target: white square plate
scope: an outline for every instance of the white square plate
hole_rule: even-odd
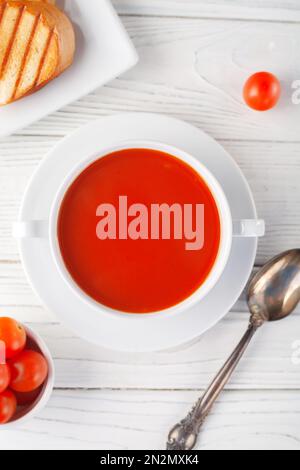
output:
[[[58,0],[58,6],[63,8],[73,22],[75,28],[77,45],[74,63],[69,69],[38,92],[12,104],[0,108],[0,137],[8,135],[55,111],[87,94],[118,76],[136,64],[138,60],[138,55],[124,27],[109,0]]]

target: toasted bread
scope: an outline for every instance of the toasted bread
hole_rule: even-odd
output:
[[[75,38],[72,24],[65,14],[55,6],[44,1],[10,1],[0,0],[0,106],[14,101],[34,92],[62,73],[73,61],[75,46]]]

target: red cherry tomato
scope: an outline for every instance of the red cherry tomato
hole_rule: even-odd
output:
[[[11,378],[10,370],[7,364],[0,364],[0,393],[7,389],[8,386]]]
[[[48,366],[44,357],[38,352],[30,350],[23,351],[17,356],[9,361],[9,365],[11,374],[10,388],[15,391],[23,393],[35,390],[43,384],[48,374]]]
[[[16,411],[17,405],[17,401],[15,396],[10,390],[6,390],[0,394],[0,424],[4,424],[11,420]]]
[[[26,342],[26,334],[25,330],[23,326],[13,319],[5,317],[0,317],[0,340],[4,342],[6,347],[6,351],[5,352],[8,359],[13,357],[19,353],[24,349]]]
[[[273,74],[266,72],[260,72],[251,76],[247,81],[244,87],[244,99],[247,105],[253,109],[260,111],[266,111],[275,107],[279,100],[281,93],[281,86],[279,81]]]
[[[18,392],[15,392],[15,394],[17,401],[18,405],[21,406],[29,405],[35,402],[36,400],[39,396],[43,388],[42,386],[31,392],[22,393]]]

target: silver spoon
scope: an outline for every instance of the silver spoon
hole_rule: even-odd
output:
[[[294,249],[277,256],[266,264],[254,277],[250,283],[248,288],[247,301],[251,314],[249,326],[243,338],[205,393],[198,401],[192,410],[184,420],[174,426],[168,435],[167,450],[190,450],[195,447],[201,427],[211,410],[215,402],[228,382],[257,330],[266,322],[280,320],[288,316],[293,312],[300,300],[300,249]]]

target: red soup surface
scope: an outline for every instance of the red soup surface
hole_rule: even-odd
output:
[[[220,220],[216,202],[208,187],[201,177],[189,166],[177,158],[162,152],[146,149],[128,149],[114,152],[96,161],[83,171],[71,185],[67,191],[61,205],[58,221],[58,238],[62,256],[67,269],[77,285],[89,296],[96,301],[116,310],[132,313],[148,313],[166,309],[177,304],[186,299],[198,289],[206,280],[216,260],[220,244]],[[183,208],[188,204],[195,208],[197,204],[204,205],[204,244],[201,250],[187,250],[187,238],[177,239],[174,233],[175,216],[171,211],[169,220],[171,226],[169,239],[162,239],[162,222],[160,228],[160,236],[153,239],[151,228],[151,209],[154,204],[179,205]],[[137,217],[127,216],[119,208],[120,196],[127,197],[128,208],[133,204],[143,204],[148,210],[149,220],[146,240],[144,224],[143,239],[134,239],[124,236],[124,219],[128,224]],[[110,204],[116,208],[115,227],[115,236],[108,239],[99,238],[97,231],[98,224],[108,213],[97,214],[97,208],[102,204]],[[123,228],[122,236],[119,231],[121,224]]]

